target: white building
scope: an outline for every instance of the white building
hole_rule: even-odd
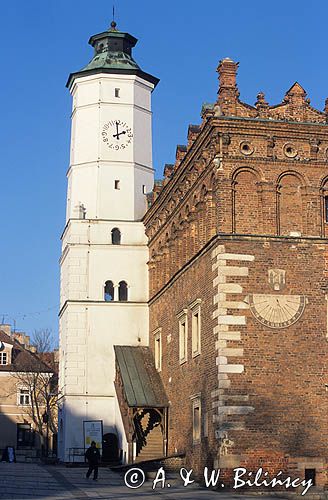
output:
[[[148,344],[148,248],[142,218],[147,208],[145,194],[151,191],[153,186],[151,115],[151,93],[159,80],[142,71],[130,55],[137,40],[129,34],[117,31],[114,22],[109,30],[91,37],[89,42],[95,50],[93,60],[82,70],[70,75],[67,85],[73,98],[70,164],[67,175],[68,181],[66,225],[62,237],[60,327],[60,388],[62,392],[59,408],[59,458],[64,461],[71,461],[73,453],[84,448],[83,421],[103,420],[103,434],[112,432],[124,435],[120,430],[122,423],[115,397],[114,381],[115,373],[114,345],[127,345],[136,346]],[[124,450],[124,441],[119,446]]]

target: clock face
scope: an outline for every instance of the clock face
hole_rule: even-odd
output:
[[[133,135],[132,130],[125,121],[117,119],[116,120],[112,120],[105,123],[102,129],[102,134],[101,132],[103,142],[105,143],[110,150],[117,151],[126,149],[132,143]]]
[[[249,303],[251,311],[257,320],[264,325],[271,328],[285,328],[295,323],[303,313],[307,299],[303,296],[297,295],[287,295],[251,294],[249,297]]]

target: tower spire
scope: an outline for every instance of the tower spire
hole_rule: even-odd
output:
[[[117,23],[115,21],[115,7],[113,3],[112,14],[112,21],[110,25],[111,28],[110,31],[117,31],[116,29]]]

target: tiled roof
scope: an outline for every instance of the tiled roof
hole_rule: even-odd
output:
[[[12,355],[11,364],[4,365],[0,365],[0,371],[16,371],[29,372],[33,371],[42,372],[51,372],[53,371],[37,354],[32,352],[27,349],[17,341],[12,339],[11,337],[1,330],[0,331],[0,341],[13,346],[12,351]]]

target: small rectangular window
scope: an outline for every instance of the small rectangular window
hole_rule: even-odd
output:
[[[188,333],[187,311],[185,308],[178,316],[179,339],[179,361],[181,365],[187,361]]]
[[[20,389],[19,396],[19,404],[22,405],[27,406],[25,405],[30,405],[30,397],[29,390],[27,389]]]
[[[118,98],[120,97],[120,89],[119,88],[115,88],[115,97]]]
[[[161,330],[157,330],[154,334],[154,348],[155,366],[157,370],[157,371],[161,371],[162,365],[162,351],[161,334]]]
[[[191,317],[192,340],[192,356],[194,357],[198,356],[201,352],[201,299],[196,299],[193,303],[188,306],[191,310],[192,318]]]
[[[0,355],[0,365],[7,365],[7,353],[5,352],[1,352]]]
[[[121,189],[120,188],[120,180],[115,180],[114,183],[114,188],[117,190]]]
[[[201,395],[199,394],[191,397],[192,401],[192,419],[193,439],[193,443],[196,444],[200,443],[202,431],[201,426]]]
[[[142,187],[142,193],[145,194],[146,194],[146,187],[144,184]]]

